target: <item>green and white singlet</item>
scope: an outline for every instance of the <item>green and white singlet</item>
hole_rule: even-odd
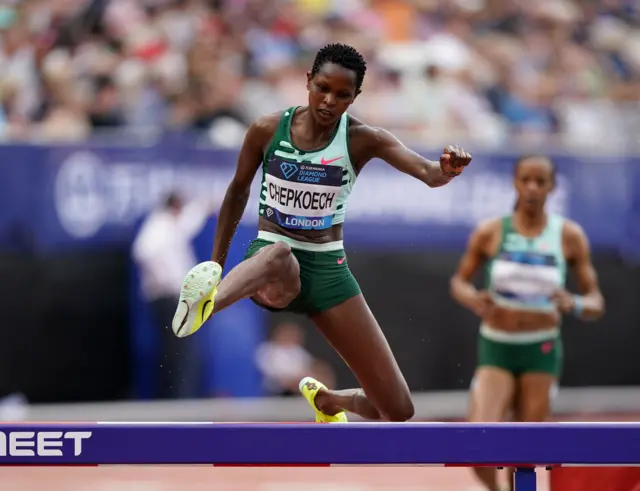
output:
[[[527,311],[548,312],[556,311],[556,306],[552,303],[551,296],[556,290],[565,287],[567,268],[562,241],[564,220],[560,215],[550,214],[545,228],[539,236],[532,238],[523,236],[514,229],[512,216],[503,217],[501,226],[502,238],[497,252],[488,264],[487,275],[487,288],[497,304],[510,309]],[[522,337],[521,341],[534,341],[540,337],[552,337],[558,334],[558,330],[515,334],[500,333],[483,323],[481,333],[489,338],[507,342],[515,336]]]
[[[264,156],[259,208],[260,216],[286,229],[293,230],[323,230],[344,222],[348,198],[351,192],[357,176],[350,160],[348,144],[349,117],[347,113],[343,114],[332,137],[327,145],[314,151],[303,151],[294,145],[291,138],[291,124],[296,108],[292,107],[285,111],[281,117],[276,131]]]

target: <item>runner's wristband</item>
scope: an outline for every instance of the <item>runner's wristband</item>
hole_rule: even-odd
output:
[[[581,317],[581,316],[583,312],[583,304],[582,297],[578,296],[579,295],[575,295],[573,296],[574,302],[573,314],[577,317]]]

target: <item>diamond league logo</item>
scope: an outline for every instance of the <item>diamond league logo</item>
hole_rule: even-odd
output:
[[[298,166],[292,163],[283,162],[280,164],[280,168],[283,173],[283,174],[286,179],[290,179],[298,170]]]
[[[107,212],[107,203],[104,186],[105,181],[103,164],[99,157],[90,152],[75,152],[63,161],[56,176],[54,186],[54,206],[62,227],[71,236],[77,238],[87,238],[93,236],[105,223]]]

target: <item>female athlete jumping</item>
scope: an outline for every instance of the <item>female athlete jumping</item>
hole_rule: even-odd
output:
[[[405,421],[413,416],[414,410],[409,390],[385,337],[363,298],[358,284],[349,269],[343,246],[342,231],[348,199],[358,175],[368,161],[377,157],[433,188],[447,184],[469,164],[472,156],[456,146],[447,147],[437,162],[428,161],[406,147],[386,130],[370,127],[351,117],[346,112],[360,92],[366,68],[365,60],[353,47],[333,43],[320,50],[307,77],[308,106],[291,108],[257,119],[249,128],[239,155],[237,170],[228,188],[220,210],[211,261],[196,266],[186,277],[173,324],[175,335],[182,337],[194,333],[211,315],[246,297],[271,311],[284,310],[308,315],[328,341],[353,371],[363,389],[331,391],[315,379],[304,378],[299,388],[316,412],[316,420],[324,422],[346,421],[345,410],[373,420]],[[218,285],[230,243],[246,206],[252,181],[261,166],[260,216],[258,237],[249,245],[244,261],[230,271]]]
[[[518,195],[514,214],[480,224],[471,236],[467,250],[451,283],[451,291],[454,298],[481,318],[478,352],[478,366],[472,384],[469,420],[473,422],[500,422],[512,408],[517,421],[542,422],[549,416],[551,394],[560,374],[562,363],[562,343],[560,333],[561,315],[571,313],[585,320],[595,320],[603,314],[604,303],[590,256],[590,245],[581,227],[573,221],[545,212],[546,198],[554,188],[556,171],[553,163],[543,156],[525,156],[516,161],[514,183]],[[489,491],[499,490],[495,468],[473,468]],[[567,264],[576,275],[581,295],[574,295],[564,290]],[[486,289],[478,292],[472,283],[473,278],[484,262],[488,263]]]

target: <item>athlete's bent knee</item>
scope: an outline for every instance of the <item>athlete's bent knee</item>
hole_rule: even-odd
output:
[[[415,414],[415,410],[414,405],[409,396],[406,399],[400,402],[396,402],[393,406],[380,410],[379,411],[382,419],[391,422],[404,422],[410,420]]]
[[[265,252],[267,258],[265,274],[268,279],[269,283],[261,292],[261,301],[266,303],[271,307],[278,309],[282,309],[288,306],[293,299],[298,296],[301,288],[300,269],[297,259],[293,254],[291,248],[287,243],[279,242],[270,246]]]
[[[284,242],[275,242],[271,247],[271,251],[274,257],[274,258],[287,257],[292,253],[292,249],[290,245]]]
[[[278,265],[280,265],[288,260],[292,254],[292,250],[290,245],[286,243],[282,242],[278,242],[270,246],[269,251],[269,262]]]
[[[297,261],[293,255],[290,245],[283,242],[279,242],[272,245],[268,252],[267,268],[268,266],[267,274],[271,277],[277,277],[295,273],[296,277],[299,273],[299,267]]]

